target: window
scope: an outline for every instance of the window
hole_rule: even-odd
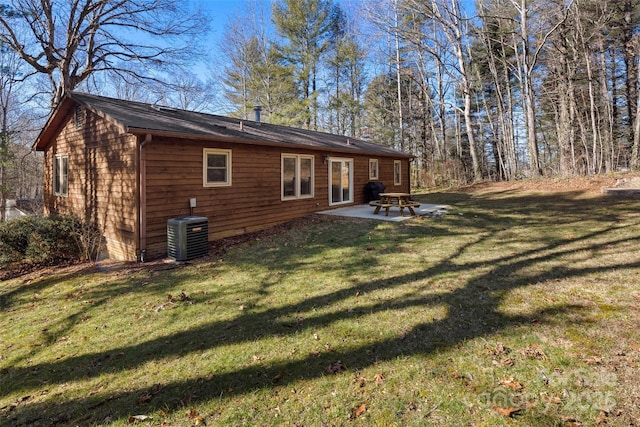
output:
[[[282,194],[281,196],[283,200],[290,199],[304,198],[313,197],[314,178],[314,157],[306,155],[282,154]]]
[[[209,149],[204,149],[203,170],[203,184],[205,187],[224,186],[231,186],[231,150]]]
[[[369,159],[369,179],[372,180],[378,180],[379,178],[378,165],[378,159]]]
[[[62,196],[66,197],[68,194],[68,155],[57,155],[54,157],[53,174],[53,189],[54,195],[58,196]]]
[[[399,160],[394,160],[394,185],[401,185],[402,183],[401,165],[401,161]]]

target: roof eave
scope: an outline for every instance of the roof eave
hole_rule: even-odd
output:
[[[392,152],[386,153],[363,149],[353,148],[326,147],[310,145],[295,145],[288,143],[255,139],[219,136],[215,136],[204,134],[187,133],[157,130],[133,127],[129,127],[128,132],[135,135],[141,136],[149,134],[153,136],[186,139],[198,141],[207,141],[224,142],[248,145],[268,146],[301,150],[302,149],[334,153],[349,154],[360,154],[383,157],[404,158],[410,159],[415,157],[414,155],[400,152]]]
[[[66,94],[65,96],[55,108],[34,142],[32,146],[32,150],[37,151],[44,151],[49,144],[49,142],[53,139],[53,135],[57,134],[62,124],[66,119],[67,114],[73,102]]]
[[[32,150],[37,151],[44,151],[59,132],[66,119],[69,112],[74,105],[81,105],[89,111],[102,117],[118,126],[125,133],[129,132],[127,126],[119,121],[86,103],[74,98],[72,93],[67,93],[54,110],[32,146]]]

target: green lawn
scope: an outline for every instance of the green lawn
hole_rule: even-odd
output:
[[[0,283],[0,425],[125,425],[182,426],[203,425],[372,426],[484,426],[507,425],[548,426],[627,425],[640,418],[640,250],[640,200],[612,199],[576,193],[562,193],[477,190],[423,194],[416,197],[424,202],[450,204],[449,214],[438,218],[416,218],[401,224],[317,216],[271,233],[263,233],[210,257],[183,265],[159,262],[142,265],[90,265],[14,279]]]

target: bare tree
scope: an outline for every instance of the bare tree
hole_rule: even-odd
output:
[[[213,101],[213,90],[208,87],[208,84],[202,81],[193,73],[186,71],[179,71],[173,74],[166,83],[152,85],[150,89],[152,93],[155,97],[154,102],[158,104],[170,106],[186,110],[195,111],[206,111],[212,108]]]
[[[0,44],[0,221],[5,221],[5,216],[7,199],[15,192],[15,176],[18,171],[14,139],[17,133],[18,113],[18,106],[17,91],[19,84],[21,63],[17,55],[4,45]]]
[[[482,179],[482,173],[476,140],[473,129],[472,106],[472,79],[470,67],[470,47],[466,39],[468,20],[463,14],[459,0],[450,0],[447,5],[446,0],[430,0],[427,12],[439,23],[450,48],[453,52],[456,60],[455,72],[450,73],[450,76],[459,82],[459,88],[462,93],[464,105],[462,111],[464,116],[465,126],[472,164],[474,182]],[[419,10],[420,6],[416,1],[415,8]]]
[[[534,4],[531,0],[510,0],[518,14],[520,27],[517,41],[514,45],[517,56],[522,93],[522,101],[525,114],[525,122],[529,155],[529,171],[532,176],[538,176],[542,174],[542,169],[539,156],[536,97],[534,86],[534,74],[541,52],[545,47],[550,36],[566,21],[572,0],[567,5],[563,2],[559,5],[554,5],[547,2]],[[561,8],[561,17],[555,23],[551,23],[547,20],[539,20],[541,25],[547,24],[549,28],[537,28],[532,31],[534,9],[541,9],[543,6],[547,8],[555,6]]]
[[[155,79],[148,70],[163,68],[195,58],[196,38],[206,34],[208,22],[199,10],[194,10],[191,2],[178,0],[70,0],[62,2],[51,0],[12,0],[0,8],[0,41],[19,54],[31,68],[33,74],[46,75],[50,82],[53,106],[57,103],[65,91],[72,90],[95,73],[108,72],[124,75],[140,80]],[[147,64],[146,74],[137,73],[135,68],[123,66],[132,62]]]

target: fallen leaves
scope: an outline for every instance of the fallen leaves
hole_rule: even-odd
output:
[[[367,379],[366,378],[362,376],[358,376],[354,381],[354,382],[359,388],[363,388],[365,387],[367,383]]]
[[[326,368],[326,372],[331,374],[335,374],[343,372],[346,368],[343,363],[339,360],[336,360],[338,361],[332,363]]]
[[[161,384],[157,383],[158,384],[154,384],[151,390],[142,392],[138,399],[137,403],[140,405],[145,404],[151,401],[152,398],[161,391],[163,387]]]
[[[602,363],[603,362],[601,357],[593,356],[591,357],[590,357],[583,359],[583,362],[587,364],[588,365],[601,365]]]
[[[0,410],[5,411],[3,410],[8,409],[8,411],[11,411],[18,407],[21,404],[29,402],[32,398],[32,396],[31,395],[27,395],[22,397],[16,401],[7,406],[0,408]]]
[[[363,403],[356,407],[352,409],[352,413],[351,418],[354,419],[358,418],[359,417],[366,412],[367,409],[366,404]]]
[[[520,408],[509,407],[505,408],[499,407],[493,407],[493,410],[500,414],[500,415],[511,418],[520,413],[522,409]]]
[[[189,409],[186,413],[187,418],[193,422],[195,426],[206,425],[204,418],[199,414],[197,410],[193,409]]]
[[[376,373],[378,374],[374,375],[374,380],[376,384],[380,384],[384,382],[385,378],[385,377],[384,373]]]
[[[538,344],[529,344],[525,349],[520,350],[520,354],[530,359],[542,360],[546,360],[547,356]]]
[[[500,366],[505,366],[509,367],[515,364],[514,360],[510,357],[507,356],[512,350],[501,342],[497,342],[494,346],[490,347],[485,350],[485,353],[493,357],[492,364]]]
[[[495,356],[499,356],[508,354],[512,351],[502,343],[498,341],[495,345],[487,349],[486,352],[490,355]]]
[[[152,417],[151,416],[143,415],[135,415],[133,416],[129,416],[128,419],[128,423],[131,424],[138,422],[146,421],[152,419]]]
[[[517,381],[512,377],[507,377],[509,378],[504,378],[500,380],[500,385],[515,391],[519,391],[523,389],[523,387],[521,383]]]
[[[271,381],[273,385],[274,384],[278,382],[283,378],[284,372],[279,372],[278,374],[273,377],[272,377]]]
[[[194,304],[192,300],[183,290],[175,297],[171,294],[167,294],[167,299],[165,303],[156,306],[155,311],[158,312],[168,309],[176,308],[181,305],[189,305]]]

